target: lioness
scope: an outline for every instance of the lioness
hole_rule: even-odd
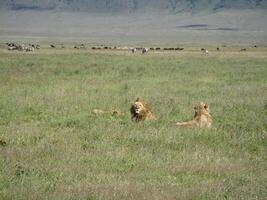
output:
[[[212,117],[210,114],[209,106],[205,103],[201,102],[194,107],[195,113],[193,120],[186,122],[177,122],[176,124],[177,126],[186,127],[204,127],[211,128],[212,124]]]
[[[133,102],[130,108],[130,112],[132,116],[131,115],[132,120],[135,120],[136,122],[140,122],[140,121],[156,119],[154,115],[152,114],[151,109],[146,103],[142,101],[138,98],[137,98],[134,103]]]
[[[111,114],[113,116],[124,115],[124,113],[119,110],[113,109],[115,110],[106,111],[99,109],[95,109],[92,111],[96,114]]]

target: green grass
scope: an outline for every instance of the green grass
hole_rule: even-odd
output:
[[[151,53],[144,55],[121,52],[104,52],[60,50],[41,50],[35,53],[9,53],[1,48],[0,56],[0,141],[0,199],[118,199],[264,199],[267,195],[267,176],[266,147],[267,143],[266,122],[266,96],[267,58],[266,50],[241,52],[212,52],[207,56],[193,50],[177,53]],[[201,100],[210,105],[215,127],[209,130],[189,129],[180,129],[174,126],[176,122],[190,119],[193,114],[193,105]],[[136,97],[140,97],[150,104],[158,120],[136,124],[130,120],[129,106]],[[96,108],[106,110],[118,108],[127,114],[123,116],[96,115],[91,111]]]

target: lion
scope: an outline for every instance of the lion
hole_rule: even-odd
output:
[[[109,111],[105,111],[100,109],[95,109],[94,108],[93,113],[98,114],[111,114],[113,116],[120,116],[125,114],[119,110],[114,109]]]
[[[130,112],[132,116],[131,115],[132,120],[138,122],[146,120],[155,120],[156,118],[152,113],[151,109],[146,103],[142,101],[138,98],[137,98],[134,103],[133,102],[130,108]]]
[[[193,120],[186,122],[177,122],[176,125],[180,127],[201,127],[211,128],[212,126],[212,121],[213,123],[212,117],[210,114],[210,110],[208,105],[205,103],[201,102],[194,107],[195,113]]]

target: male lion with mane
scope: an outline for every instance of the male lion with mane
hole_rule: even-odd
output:
[[[146,104],[146,103],[142,101],[138,98],[137,98],[134,103],[132,103],[130,110],[132,116],[131,118],[137,122],[143,121],[146,120],[153,120],[157,118],[152,114],[151,108]]]
[[[211,128],[212,124],[212,117],[210,114],[209,106],[205,103],[201,102],[194,107],[195,113],[193,120],[186,122],[177,122],[176,125],[180,127],[201,127]]]

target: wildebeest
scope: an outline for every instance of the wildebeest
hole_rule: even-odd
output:
[[[143,54],[149,53],[147,52],[149,51],[148,48],[143,48],[142,51]]]
[[[8,47],[9,52],[11,50],[18,50],[18,47],[19,45],[15,43],[6,43],[6,44]]]
[[[240,52],[241,51],[246,51],[248,49],[244,48],[241,48]]]
[[[36,44],[38,45],[34,44],[27,44],[29,45],[21,44],[11,43],[7,43],[8,47],[8,50],[11,51],[11,50],[24,51],[28,52],[33,51],[36,49],[40,49],[40,45]]]
[[[217,51],[220,51],[220,49],[221,48],[217,47]]]
[[[101,50],[103,48],[101,47],[94,46],[90,48],[93,50]]]
[[[83,44],[78,44],[80,45],[75,45],[74,48],[77,49],[84,49],[85,47],[85,45]]]
[[[202,53],[207,55],[209,52],[207,49],[203,48],[201,48],[201,51]]]
[[[33,47],[35,49],[40,49],[40,45],[38,44],[27,44],[29,45],[25,47],[26,52],[28,47]]]
[[[24,51],[26,48],[24,44],[20,44],[22,45],[17,45],[17,50],[20,51]]]
[[[16,47],[18,45],[14,43],[7,43],[5,44],[9,47]]]
[[[17,50],[17,47],[13,46],[8,46],[8,50],[10,51],[13,50]]]
[[[55,48],[57,47],[53,44],[51,44],[50,46],[51,48]]]
[[[138,50],[136,48],[131,48],[132,53],[134,53]]]
[[[31,52],[29,51],[33,52],[34,51],[34,47],[30,46],[26,47],[25,50],[27,52]]]
[[[156,47],[156,48],[154,49],[158,51],[162,49],[160,47]]]
[[[153,51],[155,49],[152,47],[149,49]]]

